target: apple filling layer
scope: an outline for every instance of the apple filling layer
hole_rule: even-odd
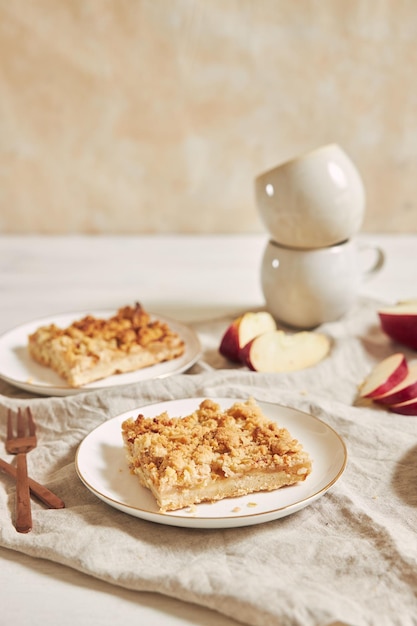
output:
[[[304,481],[311,471],[311,461],[308,454],[299,442],[291,436],[287,429],[279,427],[277,423],[266,418],[254,400],[236,403],[224,411],[215,401],[205,399],[194,413],[183,417],[170,417],[166,412],[154,418],[147,418],[141,414],[135,419],[129,418],[122,423],[122,434],[130,469],[138,477],[141,484],[151,490],[156,499],[161,512],[176,510],[202,502],[212,502],[229,497],[235,497],[260,491],[270,491]]]
[[[78,387],[115,374],[130,372],[178,357],[184,353],[184,342],[167,324],[157,320],[152,320],[147,312],[139,304],[121,308],[115,315],[107,319],[102,319],[89,315],[75,322],[66,328],[60,328],[53,324],[41,327],[29,336],[28,347],[31,357],[39,363],[52,369],[72,387]]]

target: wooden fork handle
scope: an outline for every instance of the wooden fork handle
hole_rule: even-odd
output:
[[[16,518],[15,522],[16,530],[21,533],[28,533],[32,528],[32,522],[31,507],[29,485],[29,481],[27,471],[26,453],[18,453],[16,460]]]
[[[58,509],[65,508],[65,505],[62,499],[52,492],[47,488],[29,477],[29,487],[31,492],[42,502],[51,509]],[[16,468],[12,465],[0,458],[0,469],[12,477],[16,479]]]

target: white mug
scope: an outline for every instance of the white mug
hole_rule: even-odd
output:
[[[255,189],[256,203],[260,216],[272,239],[283,245],[304,248],[327,247],[351,238],[360,230],[363,221],[365,208],[365,193],[362,180],[354,164],[344,151],[336,144],[328,144],[281,164],[255,178]]]
[[[358,296],[363,279],[378,271],[384,264],[384,253],[380,247],[369,244],[360,244],[354,238],[333,246],[317,249],[299,249],[282,246],[273,241],[267,243],[261,264],[261,285],[268,310],[276,320],[295,328],[313,328],[323,323],[338,320],[352,307]],[[369,267],[369,253],[373,254],[372,263]]]

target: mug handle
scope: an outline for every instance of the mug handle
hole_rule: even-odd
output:
[[[363,270],[362,274],[365,279],[368,278],[380,270],[384,266],[385,262],[385,254],[381,247],[371,244],[361,244],[359,247],[359,252],[363,253],[364,252],[372,251],[374,254],[374,258],[373,262],[370,266]]]

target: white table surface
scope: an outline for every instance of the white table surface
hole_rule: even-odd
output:
[[[0,280],[1,300],[0,333],[27,321],[52,314],[85,309],[113,308],[139,300],[150,310],[187,322],[211,319],[264,306],[259,279],[259,267],[267,235],[236,236],[164,236],[106,237],[70,236],[66,237],[0,236]],[[215,621],[218,626],[231,626],[237,622],[205,609],[154,594],[133,592],[113,586],[54,563],[31,558],[16,552],[0,549],[0,574],[1,624],[31,624],[74,626],[128,624],[183,626],[191,624],[205,626]],[[386,262],[381,272],[363,284],[362,294],[388,302],[417,297],[417,235],[360,235],[359,240],[379,244],[385,250]],[[21,595],[24,588],[24,602]]]

